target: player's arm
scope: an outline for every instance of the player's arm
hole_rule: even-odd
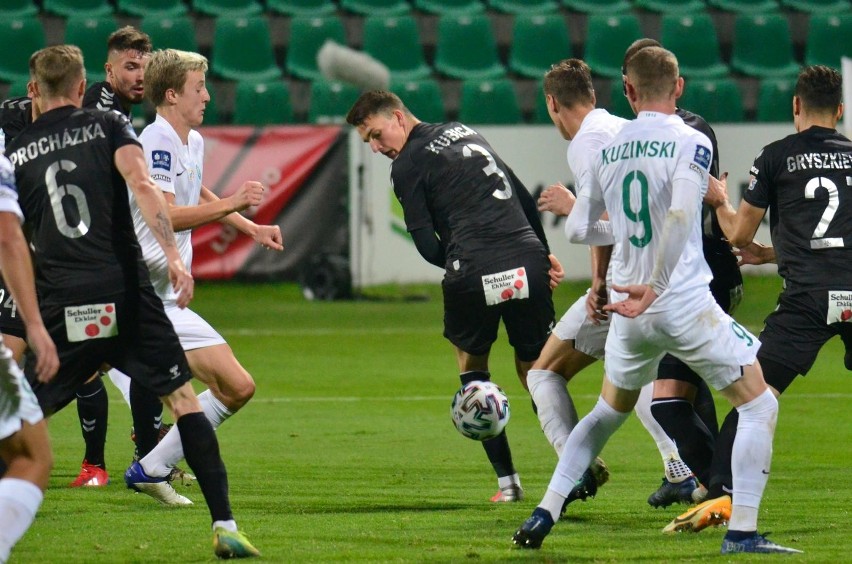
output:
[[[194,288],[193,278],[183,263],[178,250],[166,201],[160,188],[150,177],[141,146],[129,143],[117,149],[114,154],[115,165],[133,194],[144,219],[150,230],[162,248],[168,261],[170,280],[174,289],[178,294],[177,305],[183,309],[192,299]]]
[[[209,199],[209,195],[216,195],[208,190],[208,200],[204,200],[206,189],[202,188],[199,204],[194,206],[179,206],[174,204],[174,194],[170,199],[168,191],[164,193],[169,204],[169,211],[175,231],[189,230],[203,225],[221,220],[227,216],[243,210],[251,206],[259,205],[262,200],[264,189],[261,183],[254,181],[246,181],[234,193],[225,198]]]
[[[596,325],[602,320],[604,320],[608,317],[603,308],[608,302],[608,291],[606,277],[613,248],[612,244],[608,246],[594,246],[590,247],[591,253],[591,261],[592,279],[590,289],[587,295],[587,301],[586,306],[588,318]]]
[[[743,199],[740,203],[739,210],[735,210],[730,202],[727,191],[727,174],[723,174],[721,178],[717,179],[711,176],[708,185],[708,190],[703,201],[715,209],[719,224],[730,244],[738,248],[744,248],[753,242],[754,236],[765,214],[765,209],[750,204]],[[755,181],[753,176],[751,182]]]
[[[241,214],[237,212],[232,212],[219,219],[220,222],[231,226],[243,233],[249,236],[258,243],[267,248],[280,251],[283,250],[283,241],[279,225],[259,225]],[[202,185],[200,197],[200,201],[202,205],[212,204],[222,200],[213,192]]]
[[[444,268],[446,259],[444,246],[440,239],[436,235],[434,229],[430,227],[422,227],[409,232],[419,253],[426,261],[440,268]]]

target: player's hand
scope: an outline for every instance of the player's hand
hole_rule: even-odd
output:
[[[264,188],[260,182],[254,181],[247,181],[242,184],[230,198],[232,202],[234,211],[242,211],[252,206],[256,206],[260,204],[263,198]]]
[[[282,251],[284,247],[280,227],[276,225],[263,225],[258,227],[258,229],[253,238],[257,243],[268,249]]]
[[[537,202],[539,211],[549,211],[558,216],[565,216],[569,215],[577,198],[565,186],[560,183],[556,183],[547,187],[540,196]]]
[[[28,323],[27,330],[27,343],[30,348],[36,355],[36,361],[35,370],[39,382],[46,383],[52,380],[56,373],[59,367],[59,361],[55,345],[47,331],[43,325],[33,326]]]
[[[594,325],[600,325],[600,322],[608,319],[608,314],[603,308],[608,302],[608,292],[605,280],[597,279],[593,279],[591,287],[587,294],[586,305],[587,317]]]
[[[194,291],[194,280],[191,274],[185,267],[180,259],[169,262],[169,277],[172,285],[177,295],[176,305],[182,309],[187,306],[193,297]]]
[[[639,284],[635,285],[622,286],[614,285],[612,287],[615,291],[628,294],[628,298],[622,301],[608,304],[603,307],[604,311],[610,311],[629,318],[635,318],[645,311],[658,297],[651,287],[645,284]]]
[[[714,209],[725,205],[728,200],[727,185],[726,178],[727,180],[728,173],[724,172],[719,179],[717,179],[711,175],[709,176],[708,187],[707,191],[703,199],[704,203],[714,208]]]
[[[768,246],[758,242],[754,241],[745,247],[733,250],[733,254],[739,258],[738,265],[758,265],[768,263],[775,262],[775,254],[774,247]]]
[[[564,278],[565,273],[561,264],[553,253],[548,255],[551,265],[551,267],[548,272],[550,279],[549,283],[551,290],[554,290]]]

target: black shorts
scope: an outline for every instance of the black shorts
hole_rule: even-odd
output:
[[[60,363],[59,373],[48,384],[34,383],[33,389],[46,416],[58,411],[74,399],[78,387],[87,380],[105,363],[122,371],[139,384],[159,396],[167,396],[191,379],[191,375],[184,352],[173,327],[164,310],[162,302],[150,286],[122,294],[92,299],[89,304],[114,303],[114,307],[118,335],[104,338],[95,338],[74,342],[69,341],[66,325],[66,307],[73,307],[79,311],[85,311],[84,303],[65,306],[50,305],[42,307],[42,315],[48,330],[57,347]]]
[[[549,281],[550,262],[544,251],[520,256],[496,262],[487,269],[463,275],[454,275],[448,272],[442,283],[444,302],[444,336],[458,348],[472,355],[484,355],[490,351],[491,346],[497,337],[500,320],[504,323],[509,341],[521,361],[531,362],[537,359],[553,327],[554,321],[554,309]],[[523,299],[510,299],[494,305],[487,305],[483,277],[509,271],[513,273],[522,269],[526,276],[530,295]]]
[[[26,330],[22,319],[17,312],[17,306],[10,293],[4,285],[0,285],[0,333],[26,339]]]
[[[839,335],[847,342],[852,336],[852,307],[848,307],[850,317],[848,321],[837,321],[829,323],[829,303],[840,291],[852,297],[852,290],[802,289],[793,289],[789,286],[780,294],[776,309],[766,318],[764,328],[759,337],[762,344],[758,354],[758,359],[767,358],[795,370],[804,376],[809,371],[816,359],[818,352],[827,341],[835,335]],[[766,374],[767,384],[772,385],[771,375]],[[835,300],[835,302],[852,304],[844,300]]]

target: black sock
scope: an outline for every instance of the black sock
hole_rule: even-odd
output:
[[[498,477],[510,476],[515,473],[511,452],[505,430],[499,435],[492,439],[482,441],[482,445]],[[473,381],[490,381],[490,373],[486,371],[471,371],[460,374],[460,378],[462,385],[466,384]]]
[[[757,531],[753,531],[745,532],[747,531],[728,530],[725,536],[726,539],[732,541],[736,542],[744,540],[753,537]]]
[[[710,476],[710,469],[713,453],[714,441],[712,436],[689,402],[681,398],[660,398],[652,401],[651,410],[653,416],[667,434],[676,444],[681,458],[690,468],[702,484],[706,484]]]
[[[202,412],[195,412],[181,416],[176,423],[180,433],[185,458],[187,463],[195,475],[209,509],[213,522],[233,519],[229,501],[227,473],[224,463],[221,458],[218,441],[210,423]]]
[[[100,373],[94,379],[80,386],[76,392],[78,416],[85,445],[85,460],[90,464],[105,468],[105,446],[108,418],[108,398]]]
[[[490,372],[486,371],[471,371],[460,374],[460,380],[462,385],[465,385],[471,382],[476,381],[490,381]]]
[[[731,409],[723,422],[716,440],[711,467],[711,476],[708,488],[708,498],[712,499],[725,495],[730,495],[732,491],[732,472],[731,467],[732,449],[738,423],[738,413],[736,409]]]
[[[163,406],[161,401],[157,395],[144,387],[131,380],[130,391],[130,402],[138,457],[143,458],[157,445],[162,418]]]
[[[706,427],[714,439],[718,434],[718,422],[715,401],[708,385],[704,380],[700,380],[697,386],[697,390],[694,402],[694,407],[695,411]]]

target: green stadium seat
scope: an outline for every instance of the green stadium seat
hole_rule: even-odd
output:
[[[485,5],[479,0],[414,0],[414,7],[425,12],[440,15],[468,15],[479,14],[485,12]]]
[[[459,112],[459,121],[468,124],[516,124],[522,122],[522,117],[513,81],[506,78],[491,80],[467,80],[462,83],[460,107]]]
[[[631,10],[632,6],[629,0],[562,0],[562,6],[572,11],[588,14],[614,14],[626,12]]]
[[[312,82],[310,88],[310,103],[308,113],[308,122],[318,124],[340,124],[345,123],[345,116],[360,94],[360,90],[356,87],[347,83],[325,81],[320,79]]]
[[[649,11],[658,12],[664,14],[689,14],[704,10],[706,6],[704,0],[634,0],[634,6]]]
[[[782,13],[753,15],[749,14],[739,14],[735,20],[731,65],[732,69],[747,75],[762,78],[781,78],[796,75],[801,67],[793,58],[793,48],[788,21]]]
[[[792,99],[795,88],[795,82],[792,80],[763,80],[760,85],[758,94],[756,118],[758,122],[791,122],[793,118],[792,107]]]
[[[588,17],[588,27],[584,58],[594,74],[610,78],[618,78],[622,76],[621,65],[626,49],[636,40],[643,37],[638,17],[631,13],[613,15],[593,14]]]
[[[169,48],[195,52],[199,50],[195,34],[195,27],[191,19],[187,16],[175,16],[169,17],[149,16],[142,19],[140,25],[140,30],[148,34],[155,49],[164,49]]]
[[[277,80],[269,82],[239,82],[236,87],[234,113],[232,122],[236,125],[254,125],[258,126],[293,123],[293,114],[290,99],[289,90],[284,82]]]
[[[43,11],[55,14],[65,17],[99,17],[113,14],[113,8],[107,0],[43,0]]]
[[[215,17],[246,17],[259,15],[263,12],[263,8],[259,0],[192,0],[192,6],[194,11],[207,15]]]
[[[9,18],[20,18],[28,16],[35,16],[38,12],[38,7],[35,2],[35,0],[5,0],[0,7],[0,18],[6,19]]]
[[[707,13],[699,12],[692,15],[663,15],[662,20],[661,43],[676,55],[682,76],[701,79],[726,76],[729,71],[727,65],[722,62],[717,34],[713,20]],[[701,41],[696,41],[695,37],[700,37]]]
[[[814,14],[810,16],[809,29],[804,58],[805,64],[810,65],[820,64],[839,69],[842,56],[852,56],[852,14],[845,13],[841,14]]]
[[[107,44],[108,38],[118,27],[112,16],[95,17],[76,16],[66,19],[64,43],[78,46],[83,54],[87,77],[87,84],[92,84],[105,79],[105,71],[104,66],[107,59]]]
[[[492,9],[502,12],[512,14],[542,14],[555,12],[559,7],[556,0],[489,0],[489,4]]]
[[[678,101],[678,106],[701,115],[706,121],[712,125],[719,123],[732,123],[743,122],[744,112],[741,93],[736,81],[730,77],[722,79],[687,81],[683,95]]]
[[[624,93],[624,88],[622,78],[610,80],[610,101],[606,109],[612,114],[627,119],[634,119],[636,116],[631,107],[627,98]]]
[[[812,14],[835,14],[850,11],[850,4],[848,0],[781,0],[781,6],[787,8]]]
[[[340,7],[352,13],[369,16],[369,15],[380,16],[397,16],[411,13],[411,7],[406,0],[340,0]]]
[[[186,14],[187,7],[183,0],[117,0],[117,11],[138,17],[146,17],[150,18],[157,17],[174,17]]]
[[[412,113],[420,120],[431,123],[440,123],[446,121],[441,88],[436,80],[429,78],[424,80],[392,81],[391,90],[397,94]]]
[[[255,16],[244,18],[220,17],[216,19],[211,58],[211,72],[223,78],[240,81],[250,80],[261,81],[279,79],[282,72],[276,63],[267,21],[264,17]]]
[[[363,27],[363,51],[385,64],[390,71],[394,80],[414,80],[428,77],[431,73],[431,69],[426,63],[423,52],[421,40],[416,21],[413,16],[388,17],[378,16],[370,16],[365,19]]]
[[[32,53],[44,47],[46,43],[44,27],[38,18],[18,18],[8,19],[2,18],[0,22],[0,53],[4,54],[0,59],[0,81],[9,82],[24,80],[29,80],[29,58]]]
[[[542,15],[518,15],[514,18],[511,47],[509,55],[508,66],[510,70],[522,76],[531,78],[540,79],[553,63],[573,56],[568,29],[563,16],[559,13]]]
[[[457,16],[446,15],[439,17],[434,65],[435,69],[449,77],[463,80],[472,79],[491,79],[505,76],[505,69],[498,57],[496,42],[488,15]]]
[[[336,11],[336,6],[332,1],[328,0],[266,0],[267,9],[272,12],[289,16],[320,16],[332,14]]]
[[[536,97],[532,120],[536,124],[547,124],[552,125],[553,123],[547,110],[546,99],[543,89],[543,84],[539,83],[536,93]]]
[[[776,12],[780,9],[777,0],[707,0],[708,5],[723,11],[747,14],[763,14]]]
[[[342,45],[346,45],[346,39],[344,27],[342,22],[337,16],[314,17],[300,16],[291,18],[290,38],[285,65],[288,72],[301,79],[316,80],[323,78],[317,66],[316,55],[326,40],[330,39]]]

